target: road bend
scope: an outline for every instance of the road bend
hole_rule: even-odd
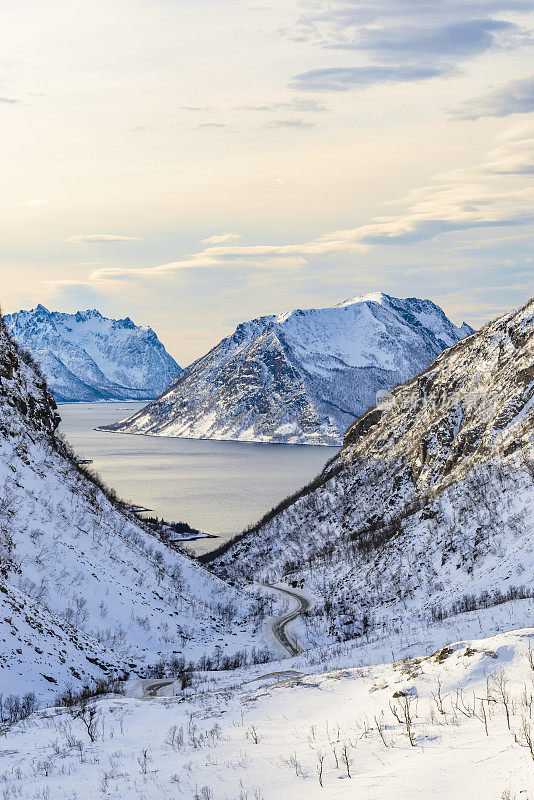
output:
[[[270,624],[273,634],[281,646],[292,656],[300,654],[303,650],[296,640],[287,633],[287,626],[310,608],[312,604],[308,598],[307,598],[296,589],[265,584],[266,587],[281,593],[296,601],[296,607],[295,605],[282,615],[274,619]]]

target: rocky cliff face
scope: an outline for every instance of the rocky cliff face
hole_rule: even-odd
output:
[[[332,308],[293,311],[279,316],[268,316],[240,324],[232,336],[224,339],[205,356],[189,366],[159,398],[130,419],[107,428],[122,432],[169,436],[299,444],[340,445],[346,427],[375,401],[377,391],[389,389],[426,368],[442,350],[472,331],[468,326],[455,327],[435,304],[426,300],[411,299],[401,300],[378,293],[366,297],[350,299]]]
[[[34,309],[5,316],[5,326],[16,341],[25,349],[30,351],[39,365],[57,401],[89,401],[105,399],[149,399],[157,396],[182,370],[167,352],[152,329],[136,326],[129,318],[114,320],[106,318],[94,309],[74,314],[52,312],[40,305]]]
[[[534,554],[532,544],[534,523],[534,304],[533,300],[523,308],[501,318],[446,350],[423,374],[394,389],[388,401],[363,415],[348,429],[341,452],[312,485],[274,510],[252,531],[215,559],[212,569],[231,580],[295,581],[316,592],[322,600],[315,609],[309,634],[321,641],[355,636],[386,637],[393,632],[408,636],[440,619],[471,613],[481,614],[486,633],[499,628],[498,610],[508,602],[525,605],[523,624],[528,624],[534,587]]]

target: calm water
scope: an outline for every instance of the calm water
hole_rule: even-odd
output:
[[[144,403],[72,403],[58,406],[62,421],[59,431],[64,433],[80,457],[93,459],[92,467],[124,499],[151,509],[159,516],[174,521],[182,520],[201,530],[219,535],[223,538],[201,540],[189,546],[197,553],[206,552],[259,518],[274,505],[317,475],[338,448],[328,447],[276,445],[168,438],[97,432],[94,427],[126,418],[142,407]]]

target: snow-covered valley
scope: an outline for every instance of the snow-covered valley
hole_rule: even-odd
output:
[[[534,629],[524,629],[481,640],[464,640],[430,654],[362,668],[303,671],[286,661],[234,679],[212,680],[189,694],[176,687],[177,695],[147,700],[118,695],[94,701],[83,710],[78,708],[40,711],[8,730],[0,754],[0,790],[6,800],[18,798],[109,798],[115,800],[165,800],[182,797],[191,800],[285,800],[322,798],[380,800],[469,797],[475,800],[516,800],[531,797],[534,790],[532,739]]]
[[[57,433],[57,408],[36,365],[0,325],[0,639],[0,732],[0,796],[7,800],[279,800],[362,797],[366,800],[420,799],[534,800],[534,549],[533,415],[534,411],[534,301],[450,346],[421,374],[406,381],[349,426],[342,449],[319,476],[233,542],[199,562],[169,545],[84,467]],[[288,608],[284,588],[301,603]]]

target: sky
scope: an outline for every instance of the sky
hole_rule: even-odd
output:
[[[182,366],[206,352],[241,321],[294,308],[324,307],[353,296],[379,290],[398,297],[426,297],[436,301],[457,324],[465,320],[475,327],[524,302],[534,293],[532,239],[534,232],[534,0],[285,0],[241,2],[234,0],[37,0],[20,0],[2,7],[0,31],[0,118],[3,188],[0,198],[0,296],[5,313],[40,304],[67,312],[96,307],[104,314],[152,326]]]

